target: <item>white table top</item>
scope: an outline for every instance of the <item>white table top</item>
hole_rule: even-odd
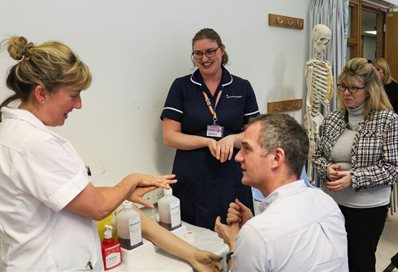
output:
[[[159,248],[150,242],[144,239],[144,244],[130,251],[122,249],[122,255],[123,263],[117,267],[111,269],[112,272],[127,271],[162,271],[185,272],[192,272],[193,268],[186,262],[170,254]],[[176,235],[190,243],[201,249],[210,251],[216,254],[224,257],[223,262],[225,272],[227,265],[226,267],[225,257],[229,250],[228,246],[221,240],[215,232],[183,222],[183,226],[173,231]]]

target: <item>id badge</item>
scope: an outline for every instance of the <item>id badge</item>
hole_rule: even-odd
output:
[[[205,134],[209,137],[217,137],[221,138],[223,135],[224,128],[223,126],[215,125],[208,125],[207,128],[207,134]]]

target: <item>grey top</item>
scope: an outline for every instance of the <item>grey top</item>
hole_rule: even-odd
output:
[[[390,186],[380,186],[356,191],[351,187],[350,187],[338,192],[331,192],[324,190],[340,205],[353,208],[375,207],[385,205],[387,205],[389,201],[389,196],[391,192]],[[354,109],[347,108],[348,112],[348,123],[347,127],[341,136],[337,140],[331,151],[331,156],[334,162],[340,165],[342,171],[348,171],[351,167],[351,148],[357,131],[356,130],[357,126],[364,120],[363,111],[363,105]]]

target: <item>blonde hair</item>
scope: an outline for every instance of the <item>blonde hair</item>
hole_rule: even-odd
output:
[[[60,87],[67,86],[73,87],[77,89],[84,90],[90,86],[92,78],[89,68],[72,51],[68,46],[60,42],[54,41],[46,42],[40,45],[35,45],[23,37],[11,37],[6,43],[8,46],[8,52],[11,57],[19,62],[10,68],[6,81],[7,87],[16,92],[1,103],[0,108],[7,105],[11,102],[19,99],[24,102],[28,100],[32,91],[36,86],[41,85],[49,92],[56,92]]]
[[[364,85],[370,97],[365,101],[364,106],[364,116],[366,116],[375,110],[380,110],[385,109],[392,110],[393,108],[384,89],[383,85],[376,69],[371,63],[368,63],[368,60],[364,58],[354,58],[349,61],[345,66],[343,70],[338,79],[339,84],[343,82],[348,85],[349,85],[356,79],[360,80]],[[342,101],[342,97],[343,93],[339,91],[338,100],[338,105],[339,109],[345,112],[346,108]]]
[[[384,77],[382,78],[382,82],[383,84],[387,84],[391,83],[392,80],[394,80],[391,74],[391,72],[389,66],[387,62],[384,58],[375,58],[372,63],[376,68],[377,69],[382,69],[384,73]]]

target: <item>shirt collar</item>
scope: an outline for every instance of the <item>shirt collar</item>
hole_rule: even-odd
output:
[[[274,202],[281,198],[287,197],[291,195],[294,195],[305,190],[309,188],[303,179],[299,179],[301,180],[294,181],[279,187],[269,195],[260,203],[259,208],[260,212],[262,212],[269,206]]]
[[[232,76],[227,69],[223,66],[221,66],[222,70],[221,85],[223,87],[230,85],[233,81],[233,77]],[[197,85],[202,86],[204,83],[202,76],[199,69],[196,69],[192,74],[190,78],[191,82]]]
[[[1,110],[2,116],[2,120],[9,119],[17,119],[25,122],[29,124],[33,127],[46,132],[52,135],[61,141],[65,142],[69,142],[66,139],[59,135],[55,132],[51,130],[39,119],[33,114],[29,111],[21,109],[15,108],[6,107],[2,107]]]
[[[3,107],[2,109],[1,107],[2,118],[3,120],[7,118],[8,119],[17,119],[22,120],[28,123],[37,128],[47,130],[46,126],[33,114],[30,112],[26,110],[13,108],[7,107]]]

